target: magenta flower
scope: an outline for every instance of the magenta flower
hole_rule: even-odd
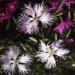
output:
[[[6,13],[11,15],[12,14],[14,13],[17,7],[18,1],[16,0],[11,1],[13,0],[11,0],[7,5],[5,11]]]
[[[1,0],[0,0],[1,3],[3,1]]]
[[[65,38],[67,39],[63,39],[63,44],[66,44],[67,46],[71,46],[71,43],[73,46],[74,40],[73,38]]]
[[[16,10],[17,9],[18,1],[19,0],[11,0],[6,6],[4,12],[2,9],[0,12],[0,23],[4,23],[2,22],[9,20],[12,16]]]
[[[61,3],[61,0],[54,0],[51,4],[51,6],[49,10],[51,12],[56,12],[58,8],[60,3]],[[63,11],[63,8],[61,8],[60,11]]]
[[[4,20],[6,20],[10,19],[10,15],[5,14],[4,12],[0,12],[0,23],[3,23]]]
[[[69,9],[70,7],[70,5],[75,4],[75,0],[64,0],[65,2],[64,1],[65,5],[67,5]]]
[[[54,31],[60,34],[61,35],[63,35],[64,32],[70,30],[73,26],[73,22],[69,20],[62,22],[57,26],[54,28]]]
[[[2,23],[4,19],[5,14],[2,12],[0,12],[0,23]]]

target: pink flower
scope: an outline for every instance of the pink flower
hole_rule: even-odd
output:
[[[65,2],[64,1],[65,5],[67,5],[69,9],[70,7],[70,5],[75,4],[75,0],[64,0]]]
[[[53,0],[55,1],[51,2],[50,12],[56,12],[61,2],[61,0]],[[63,8],[61,8],[60,11],[63,11]]]
[[[60,34],[61,35],[63,35],[64,32],[70,30],[73,26],[73,22],[69,20],[62,22],[57,26],[54,28],[54,31]]]
[[[10,15],[5,14],[4,12],[0,12],[0,23],[3,23],[4,20],[6,20],[10,19]]]
[[[65,38],[67,39],[63,39],[63,44],[66,44],[67,46],[73,46],[74,40],[73,38]],[[73,45],[71,45],[71,44],[72,44]]]
[[[0,23],[2,23],[4,19],[5,14],[2,12],[0,12]]]
[[[15,11],[17,7],[18,1],[16,0],[11,1],[13,0],[11,0],[7,5],[5,11],[7,14],[13,14]]]
[[[18,1],[19,0],[12,0],[6,5],[5,10],[1,10],[0,13],[0,23],[4,23],[2,22],[9,20],[12,16],[16,10],[17,9]],[[1,2],[2,2],[2,1],[1,0]]]
[[[2,0],[0,0],[0,3],[2,3]]]

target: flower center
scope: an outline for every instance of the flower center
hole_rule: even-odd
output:
[[[12,64],[16,65],[17,63],[16,59],[12,58],[10,60],[10,65],[14,65]]]
[[[46,51],[47,49],[46,53],[49,53],[49,56],[52,56],[54,52],[53,52],[51,47],[47,46],[47,47]]]

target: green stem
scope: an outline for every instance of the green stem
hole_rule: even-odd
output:
[[[68,38],[71,32],[71,30],[69,30],[68,34],[67,32],[66,38]]]
[[[43,39],[45,39],[45,35],[44,34],[42,26],[41,28],[41,32]]]
[[[72,57],[70,56],[69,57],[70,60],[71,58],[72,64],[75,64],[75,63]]]
[[[69,10],[68,13],[68,19],[71,19],[71,14]]]
[[[50,27],[47,32],[46,37],[46,39],[49,34],[50,29]]]
[[[64,4],[64,0],[62,0],[61,3],[58,8],[56,12],[60,12],[59,11],[63,5]]]
[[[59,16],[61,22],[63,22],[63,20],[61,16]]]
[[[23,43],[21,41],[19,42],[21,46],[24,50],[25,52],[26,50],[26,49]]]
[[[57,41],[57,34],[55,32],[55,41]]]
[[[37,40],[35,38],[31,37],[29,37],[29,41],[30,40],[36,43],[37,43]]]
[[[15,18],[16,17],[12,17],[12,19],[15,25],[19,26],[19,24]],[[18,29],[17,27],[16,29]]]
[[[5,47],[0,47],[0,51],[1,50]]]
[[[74,13],[74,17],[73,21],[75,22],[75,10]]]

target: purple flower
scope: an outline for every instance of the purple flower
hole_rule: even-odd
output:
[[[5,9],[5,12],[8,14],[12,15],[15,11],[17,7],[18,1],[16,0],[11,1],[13,0],[11,0],[7,5]]]
[[[64,0],[65,2],[64,1],[65,5],[67,5],[69,9],[70,7],[70,5],[75,4],[75,0]]]
[[[16,10],[17,9],[18,1],[19,0],[12,0],[8,3],[7,4],[4,10],[0,10],[0,23],[3,23],[5,21],[10,20],[10,19]]]
[[[55,1],[51,2],[51,6],[49,10],[51,12],[56,12],[58,8],[60,3],[61,3],[61,0],[53,0]],[[60,11],[63,11],[63,8],[61,8]]]
[[[2,23],[4,19],[5,14],[2,12],[0,12],[0,23]]]
[[[66,44],[67,46],[73,46],[74,40],[73,38],[65,38],[67,39],[63,39],[63,44]],[[73,45],[71,45],[71,44],[72,44]]]
[[[1,0],[0,0],[1,3],[3,1]]]
[[[10,15],[5,14],[4,12],[0,12],[0,23],[3,23],[4,20],[6,20],[10,19]]]
[[[73,22],[69,20],[66,20],[68,21],[62,22],[57,26],[54,28],[54,31],[60,34],[61,35],[63,35],[64,32],[70,30],[73,26]]]

